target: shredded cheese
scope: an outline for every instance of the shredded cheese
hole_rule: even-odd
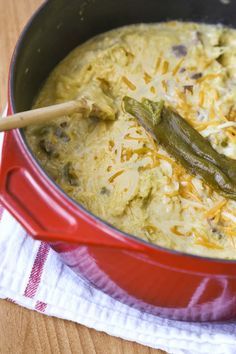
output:
[[[169,63],[166,59],[163,63],[162,70],[162,75],[164,75],[168,72],[169,68]]]
[[[136,87],[127,77],[123,76],[122,79],[124,83],[128,86],[130,90],[135,91],[136,89]]]
[[[115,174],[110,177],[108,181],[109,181],[109,183],[115,182],[113,181],[119,176],[124,173],[124,170],[120,170],[122,171],[117,171]]]
[[[227,203],[227,200],[223,200],[217,204],[207,212],[205,213],[205,217],[210,219],[214,217],[219,211],[221,212],[223,208],[224,208]]]

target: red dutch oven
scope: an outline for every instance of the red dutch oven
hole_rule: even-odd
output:
[[[54,250],[58,252],[66,264],[96,287],[113,297],[131,306],[153,314],[179,320],[202,321],[224,320],[236,318],[236,261],[228,261],[188,255],[152,245],[133,236],[121,232],[90,213],[66,195],[50,178],[35,159],[27,144],[22,130],[15,130],[5,134],[0,172],[0,199],[4,206],[23,226],[33,238],[49,243]],[[133,23],[146,22],[157,22],[169,19],[177,19],[236,25],[236,2],[225,5],[217,0],[93,0],[85,2],[81,0],[51,0],[44,3],[32,18],[23,32],[16,47],[10,68],[8,114],[30,109],[33,99],[53,67],[75,47],[92,36],[113,28]]]

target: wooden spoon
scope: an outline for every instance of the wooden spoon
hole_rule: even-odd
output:
[[[113,100],[109,97],[104,94],[99,86],[94,84],[90,84],[80,97],[75,100],[69,101],[64,103],[53,105],[46,107],[26,111],[2,118],[0,120],[0,132],[18,128],[22,128],[34,124],[42,124],[48,122],[61,116],[76,113],[74,112],[85,114],[89,116],[95,116],[98,118],[105,120],[114,120],[116,116],[116,111],[113,104]]]

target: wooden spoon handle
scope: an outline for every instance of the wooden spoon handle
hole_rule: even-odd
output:
[[[63,115],[67,115],[76,112],[84,112],[88,107],[78,100],[73,100],[75,101],[71,101],[59,104],[27,111],[8,116],[0,119],[0,132],[12,129],[21,128],[34,124],[41,124],[59,117]]]

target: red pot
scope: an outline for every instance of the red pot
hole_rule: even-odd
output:
[[[179,320],[203,321],[222,320],[236,318],[236,262],[220,260],[188,255],[152,245],[135,237],[121,232],[97,218],[71,199],[47,176],[33,156],[24,139],[22,130],[15,130],[5,134],[0,172],[0,199],[3,204],[22,225],[32,237],[49,243],[60,255],[65,263],[77,273],[81,274],[95,286],[122,302],[151,313]],[[174,18],[201,20],[206,18],[205,14],[212,14],[207,19],[211,22],[222,20],[227,24],[234,24],[233,14],[236,7],[236,3],[227,6],[211,0],[179,0],[177,8],[175,0],[118,1],[104,0],[89,2],[85,6],[83,1],[73,0],[53,0],[45,3],[30,21],[23,33],[14,52],[10,70],[8,114],[30,108],[33,98],[52,68],[74,47],[92,35],[125,24],[137,22],[151,22]],[[210,10],[214,2],[214,15]]]

